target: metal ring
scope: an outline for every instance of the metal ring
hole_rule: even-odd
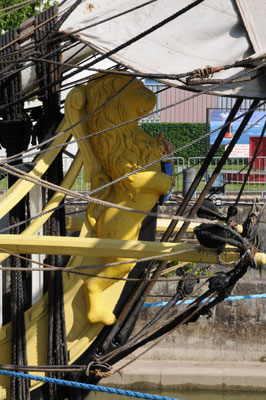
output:
[[[218,260],[221,265],[237,265],[237,264],[241,258],[241,256],[238,260],[234,261],[226,262],[221,259],[221,255],[225,253],[225,252],[218,254]]]

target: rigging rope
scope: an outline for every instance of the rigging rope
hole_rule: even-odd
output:
[[[25,332],[25,323],[24,319],[25,303],[24,296],[22,272],[17,269],[21,267],[21,259],[17,257],[12,256],[10,261],[12,266],[11,269],[10,304],[11,312],[12,332],[11,357],[11,363],[21,365],[27,365],[27,350]],[[12,400],[22,399],[23,400],[27,400],[29,395],[29,383],[23,382],[14,377],[11,381],[11,396]],[[19,233],[17,228],[17,233]],[[24,267],[24,269],[28,269]]]
[[[51,212],[56,209],[62,207],[62,205],[57,207],[56,207],[53,209],[49,211],[42,213],[38,214],[40,215],[43,215],[47,213]],[[38,218],[38,216],[32,218],[28,218],[25,222],[27,222],[31,220],[32,219]],[[8,228],[4,228],[0,231],[2,232],[6,230]],[[18,224],[22,224],[24,223],[23,221]],[[72,203],[70,202],[66,203],[68,204]],[[251,128],[249,126],[249,128],[247,130]],[[165,215],[164,217],[166,217]]]
[[[57,188],[56,188],[57,191],[59,189]],[[136,172],[135,170],[134,173]],[[97,61],[98,61],[98,60],[97,59]],[[169,158],[169,155],[168,156]],[[48,186],[47,185],[47,187],[48,187]],[[179,218],[180,220],[180,217]],[[197,309],[197,311],[198,311],[198,310]],[[55,189],[54,189],[54,190],[55,190]]]
[[[19,225],[27,223],[25,222],[30,222],[30,221],[48,213],[55,211],[55,210],[65,206],[65,205],[69,205],[73,203],[69,201],[65,203],[45,212],[42,212],[35,216],[36,217],[29,218],[16,224],[16,226]],[[247,129],[243,131],[243,133],[246,132],[254,126],[261,120],[266,117],[264,116],[260,118],[248,127]],[[7,228],[2,228],[0,231],[0,233],[5,231],[9,229]],[[96,192],[97,190],[96,188],[95,191],[89,191],[88,194],[92,194]],[[164,215],[164,218],[171,218],[171,216]],[[238,173],[244,169],[247,167],[245,167],[238,171]],[[100,188],[102,189],[105,187],[103,186]],[[205,222],[203,221],[201,220],[201,222]],[[192,168],[193,166],[189,167]],[[223,125],[226,126],[226,125],[227,124]],[[212,195],[208,196],[211,197],[211,196]],[[213,132],[212,130],[211,133]],[[1,161],[0,163],[1,165]]]
[[[224,301],[237,301],[249,299],[252,300],[265,299],[266,297],[266,293],[262,293],[264,294],[256,294],[246,295],[230,296],[225,298]],[[157,302],[153,303],[145,303],[143,306],[143,308],[159,307],[164,306],[168,303],[166,302]],[[184,304],[191,304],[195,301],[193,300],[186,300],[182,303]],[[177,303],[176,301],[176,305],[180,305],[181,303],[179,300]],[[205,299],[201,301],[203,302],[203,303],[207,301]]]
[[[64,310],[62,273],[58,271],[52,271],[45,283],[48,288],[48,330],[47,361],[49,365],[68,365],[68,357]],[[61,120],[60,109],[60,98],[55,85],[48,87],[49,83],[60,80],[61,70],[60,66],[52,66],[41,61],[36,65],[36,72],[42,79],[40,88],[43,92],[43,114],[35,126],[37,136],[40,142],[49,129],[51,132],[55,130]],[[42,44],[39,48],[41,55],[45,55],[46,49],[43,43],[47,37],[55,31],[58,23],[57,19],[50,20],[50,16],[57,15],[57,7],[55,6],[34,17],[37,26],[44,21],[49,21],[40,29],[35,29],[35,40],[39,45]],[[44,235],[65,236],[65,222],[64,207],[55,211],[44,225]],[[53,182],[57,183],[61,182],[63,178],[62,159],[62,153],[61,151],[54,161],[47,170],[47,180]],[[63,400],[65,396],[61,388],[54,385],[48,384],[49,400]],[[59,267],[61,262],[61,257],[57,255],[47,255],[48,263]],[[57,62],[60,57],[58,45],[54,45],[51,59]],[[63,373],[59,371],[55,372],[50,372],[49,376],[55,378],[63,378]],[[52,190],[48,190],[47,199],[49,201],[53,194]]]
[[[93,191],[89,192],[89,194],[93,194],[105,188],[106,187],[118,182],[159,162],[164,160],[194,144],[205,138],[209,136],[213,133],[221,129],[221,125],[220,127],[208,132],[202,136],[187,144],[177,149],[175,149],[171,152],[146,165],[131,172],[113,181],[106,185],[101,186],[100,188]],[[0,161],[0,165],[8,161],[14,161],[22,156],[26,157],[26,154],[32,150],[42,145],[46,144],[50,142],[55,138],[65,133],[76,125],[84,120],[84,118],[79,121],[69,128],[63,131],[44,141],[39,145],[37,145],[26,151],[19,153],[14,156],[5,158],[5,159]],[[131,120],[126,122],[104,130],[96,132],[92,134],[76,140],[69,141],[68,144],[74,143],[87,139],[91,136],[95,136],[128,124],[134,121],[140,119],[138,118]],[[248,114],[248,112],[253,111],[262,105],[266,103],[264,100],[260,105],[250,108],[250,110],[241,114],[233,119],[232,121],[235,121],[239,119]],[[32,154],[31,155],[35,155],[47,152],[55,149],[60,148],[65,146],[65,144],[56,146],[50,147]],[[232,122],[229,122],[222,125],[222,127],[230,126],[228,125]],[[264,116],[259,119],[260,120],[266,117]]]
[[[25,262],[18,258],[11,257],[11,273],[9,314],[12,322],[11,357],[11,362],[14,364],[27,365],[27,351],[25,333],[25,328],[24,313],[26,306],[26,290],[23,286],[23,277],[22,272],[15,269],[21,267],[21,265],[25,267]],[[23,151],[28,146],[29,138],[29,131],[31,126],[23,109],[23,104],[20,101],[1,114],[2,119],[1,123],[0,142],[7,150],[7,155],[10,156],[19,151]],[[2,94],[2,101],[6,101],[10,97],[15,99],[19,99],[20,83],[21,85],[19,74],[14,74],[12,78],[5,81]],[[11,380],[10,393],[11,400],[21,399],[22,400],[28,400],[29,396],[29,385],[22,382],[15,378]],[[13,42],[13,44],[4,50],[6,57],[6,63],[9,63],[18,56],[11,56],[8,54],[14,50],[19,50],[19,44],[15,41],[19,36],[19,30],[15,29],[1,36],[0,39],[1,44],[8,42]],[[11,225],[25,219],[25,201],[24,199],[16,205],[9,214],[10,221]],[[14,184],[15,180],[13,176],[9,176],[8,182],[10,186]],[[11,229],[11,233],[19,233],[20,227]],[[4,314],[3,318],[5,321],[6,317]]]
[[[145,338],[138,342],[129,340],[126,344],[120,346],[116,349],[99,358],[100,361],[107,362],[112,364],[123,358],[142,346],[160,337],[161,341],[163,335],[168,334],[174,329],[186,323],[197,321],[201,315],[209,315],[212,308],[226,298],[232,290],[236,283],[246,272],[249,265],[252,265],[253,260],[252,260],[250,252],[245,252],[237,266],[226,274],[222,272],[215,277],[209,280],[209,289],[184,310],[177,315],[174,315],[157,326],[157,331],[153,326],[146,334]],[[202,303],[202,299],[208,299],[206,303]],[[215,299],[210,298],[214,293]]]
[[[78,124],[86,120],[91,114],[90,114],[65,130],[54,135],[54,137],[48,139],[37,145],[30,148],[22,153],[16,155],[16,157],[26,157],[28,153],[33,150],[37,149],[50,142],[55,138],[65,133],[71,129]],[[210,90],[206,90],[202,92],[197,93],[190,97],[161,108],[161,109],[146,114],[146,116],[150,116],[158,112],[169,108],[182,103],[200,95],[210,92]],[[190,146],[207,137],[211,134],[222,128],[219,127],[207,133],[206,134],[190,143],[183,146],[179,149],[172,152],[171,154],[181,151]],[[101,134],[136,121],[138,121],[143,117],[138,117],[131,120],[125,122],[114,127],[101,131],[95,132],[93,135]],[[78,141],[87,139],[90,135],[86,136],[77,140],[72,140],[69,144],[78,142]],[[30,156],[41,154],[47,150],[43,150],[30,154]],[[49,150],[62,147],[65,145],[64,144],[55,146]],[[10,161],[15,159],[14,157],[12,158],[8,157],[3,161]],[[242,117],[238,116],[231,121],[232,123]],[[221,84],[211,89],[215,90],[218,87],[223,85]],[[265,101],[260,104],[262,105],[265,104]],[[255,67],[253,70],[257,69],[259,67]],[[242,116],[246,114],[247,113],[243,113]],[[104,102],[100,107],[104,105]],[[226,127],[226,124],[222,125]],[[13,104],[12,102],[8,105]],[[94,112],[98,110],[97,108]],[[243,75],[246,73],[245,71]],[[138,170],[135,171],[138,172]]]
[[[234,206],[232,207],[236,208],[243,193],[244,188],[247,182],[256,158],[257,158],[261,143],[262,143],[264,136],[266,128],[266,122],[265,122],[261,133],[252,158],[249,164],[248,170],[246,174],[242,184],[240,190],[234,203]]]
[[[208,163],[206,157],[206,162],[202,165],[196,177],[183,201],[176,212],[176,215],[182,215],[184,212],[187,205],[193,194],[195,186],[197,185],[202,177],[204,172],[207,167]],[[140,284],[138,290],[139,291],[138,296],[135,294],[130,301],[131,308],[136,307],[134,308],[140,309],[150,291],[152,290],[154,283]],[[176,221],[172,221],[162,238],[161,241],[167,241],[174,228]],[[157,267],[154,273],[153,277],[157,278],[161,273],[162,269],[167,265],[167,261],[161,261]],[[185,222],[174,239],[175,243],[176,242],[181,239],[186,229],[183,229],[187,223]],[[216,140],[216,145],[212,149],[208,157],[213,157],[213,150],[218,143],[221,139],[225,132],[223,128]],[[232,119],[235,115],[241,102],[238,101],[231,112],[228,119]],[[148,271],[153,268],[153,263],[149,262],[144,271]],[[195,213],[196,207],[200,205],[199,201],[203,201],[201,199],[193,206],[192,212]],[[129,315],[127,323],[132,322],[133,315]],[[207,192],[208,186],[211,182],[210,180],[203,190]],[[195,216],[190,213],[189,217]]]
[[[115,350],[113,353],[113,358],[109,355],[103,360],[112,360],[112,361],[120,359],[138,348],[143,345],[148,341],[153,340],[164,332],[171,328],[172,324],[173,325],[179,324],[179,320],[175,319],[176,322],[170,322],[160,329],[160,327],[155,335],[153,332],[150,336],[150,339],[143,339],[140,343],[134,344],[130,347],[129,343],[123,347],[125,350],[118,354]],[[143,290],[142,294],[135,304],[136,308],[140,307],[145,300],[146,296],[150,291],[153,285],[152,283],[149,283]],[[228,283],[230,280],[230,287],[234,287],[235,279],[239,279],[245,272],[247,267],[243,261],[243,268],[240,268],[239,273],[234,276],[226,275],[228,278]],[[244,126],[248,121],[252,113],[251,110],[246,116],[240,126],[235,136],[234,141],[236,140],[242,132]],[[215,291],[219,287],[219,294],[221,290],[220,287],[220,277],[212,278],[210,289],[209,288],[210,294],[215,287]],[[222,160],[226,159],[231,149],[232,144],[230,144],[215,171],[212,176],[212,180],[218,170],[222,164]],[[188,217],[193,217],[203,198],[203,194],[202,194],[190,212]],[[185,231],[184,227],[185,223],[174,239],[174,241],[179,241]],[[155,273],[155,277],[160,273],[162,269],[165,265],[165,262],[161,262]],[[225,292],[223,289],[222,295],[218,294],[217,300],[215,302],[221,301],[224,296]],[[177,215],[182,213],[182,206],[184,206],[186,202],[183,202],[177,211]],[[211,183],[211,179],[206,186],[203,193],[205,193],[210,185]],[[239,105],[238,103],[234,108],[234,112],[236,112]],[[209,312],[210,307],[206,307],[203,311]],[[202,313],[195,310],[196,315],[200,316]],[[130,316],[127,321],[128,324],[132,317]],[[254,102],[251,108],[255,105],[259,102]],[[151,266],[150,264],[146,268],[147,271]],[[249,263],[253,262],[251,258]],[[221,132],[220,136],[225,133]],[[121,350],[121,345],[118,349]],[[244,250],[247,248],[244,246]],[[134,303],[131,301],[132,305]],[[183,320],[183,317],[180,319]]]
[[[190,253],[194,251],[198,251],[202,247],[198,246],[188,250],[182,250],[170,253],[166,255],[162,255],[149,257],[127,261],[119,262],[98,264],[94,265],[80,266],[66,267],[62,267],[40,262],[34,259],[34,263],[45,267],[45,269],[37,267],[28,267],[27,269],[24,267],[20,267],[14,268],[14,270],[21,271],[32,271],[49,272],[60,271],[69,273],[73,272],[77,274],[86,276],[91,277],[95,277],[99,275],[87,273],[81,273],[75,272],[78,270],[98,268],[112,266],[117,266],[126,264],[130,263],[138,263],[153,260],[159,260],[166,257],[171,257],[179,254]],[[168,281],[166,282],[172,281],[193,280],[202,278],[203,276],[198,275],[195,277],[190,277],[160,278],[156,279],[150,278],[123,278],[117,277],[99,276],[99,278],[112,280],[119,281],[127,281],[136,282],[140,281],[149,282]],[[33,262],[26,257],[1,248],[0,251],[21,259],[26,261]],[[11,269],[8,267],[0,266],[0,270],[8,271]]]
[[[21,2],[2,8],[4,5],[5,4],[1,4],[0,7],[0,13],[4,11],[10,10],[14,8],[27,5],[29,3],[37,2],[39,0],[26,0]],[[13,11],[9,12],[12,13],[12,12]],[[2,18],[2,15],[1,16]]]
[[[11,371],[4,370],[0,370],[0,375],[10,376],[23,379],[33,380],[41,382],[71,387],[87,390],[99,391],[100,392],[109,393],[131,397],[140,398],[148,400],[180,400],[176,398],[172,398],[165,396],[154,395],[146,393],[136,392],[130,390],[126,390],[97,385],[71,381],[60,379],[51,378],[35,375],[22,373]]]

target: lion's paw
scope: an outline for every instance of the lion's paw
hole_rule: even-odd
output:
[[[97,310],[90,310],[87,315],[87,320],[91,323],[95,324],[97,323],[101,323],[105,325],[112,325],[115,323],[116,319],[115,315],[108,309],[107,308],[102,306],[103,307],[97,307]]]

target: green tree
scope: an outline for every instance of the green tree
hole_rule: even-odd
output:
[[[0,33],[3,33],[14,28],[19,26],[22,22],[32,16],[37,14],[44,9],[49,8],[52,4],[56,4],[54,0],[35,0],[37,1],[31,0],[3,0],[0,5]]]

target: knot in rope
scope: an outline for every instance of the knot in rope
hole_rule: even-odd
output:
[[[197,215],[199,218],[203,218],[207,219],[212,220],[218,219],[224,221],[226,220],[226,215],[222,214],[219,210],[215,203],[211,200],[209,199],[205,199],[202,203],[198,211],[197,210]]]
[[[88,365],[86,370],[85,373],[88,376],[92,374],[99,378],[105,378],[111,376],[114,372],[113,367],[107,363],[96,361],[91,361]]]
[[[205,68],[201,68],[197,69],[194,71],[195,75],[194,77],[196,78],[205,79],[213,76],[213,67],[209,65],[208,64]]]
[[[227,289],[230,278],[225,272],[218,272],[215,277],[212,277],[209,281],[209,288],[210,290],[219,292],[224,291]]]
[[[226,243],[236,247],[240,250],[242,254],[252,247],[248,240],[240,235],[240,234],[230,227],[225,225],[218,224],[213,224],[203,223],[194,229],[194,233],[196,234],[197,239],[201,245],[210,248],[216,248],[220,254],[224,250]]]

